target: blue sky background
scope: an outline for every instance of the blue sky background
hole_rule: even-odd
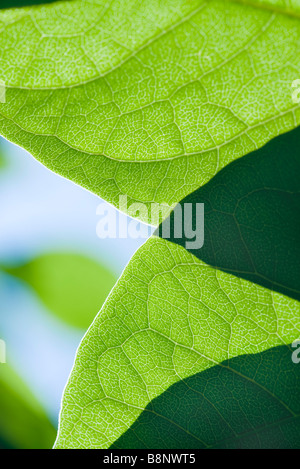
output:
[[[40,254],[53,251],[76,252],[90,256],[107,266],[119,277],[135,251],[144,243],[146,239],[99,239],[95,231],[100,218],[96,211],[101,199],[69,181],[49,171],[23,150],[1,139],[0,143],[6,162],[4,169],[0,169],[0,263],[19,263],[30,259]],[[25,285],[11,277],[0,273],[0,338],[5,340],[7,345],[7,359],[20,374],[46,409],[52,421],[56,425],[59,411],[61,396],[73,363],[76,350],[85,331],[72,328],[55,318],[40,302]],[[127,223],[128,217],[119,214],[119,223]],[[149,228],[144,225],[141,229],[144,237],[149,233]]]

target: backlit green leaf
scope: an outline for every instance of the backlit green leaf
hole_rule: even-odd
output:
[[[155,237],[149,240],[134,256],[81,344],[74,369],[64,395],[57,448],[107,448],[119,440],[141,415],[153,400],[167,391],[170,386],[194,375],[207,371],[223,362],[245,354],[257,354],[278,346],[294,342],[300,335],[300,303],[247,281],[207,266],[183,248],[167,241]],[[234,415],[228,414],[227,425],[233,426]],[[270,419],[266,414],[262,424],[270,424]],[[207,435],[207,444],[215,444],[218,440],[210,440]],[[282,405],[281,416],[285,410]]]
[[[258,0],[251,3],[225,0],[138,0],[109,0],[83,0],[12,10],[3,10],[0,14],[0,41],[1,80],[6,84],[6,103],[0,105],[0,132],[10,140],[24,147],[49,168],[85,187],[117,206],[119,194],[127,194],[130,201],[157,202],[172,205],[206,182],[228,163],[260,147],[273,137],[300,124],[300,107],[292,101],[292,84],[300,75],[300,1]]]

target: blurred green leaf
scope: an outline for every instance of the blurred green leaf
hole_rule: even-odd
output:
[[[6,166],[6,160],[5,160],[1,146],[0,147],[0,170]]]
[[[108,269],[97,262],[82,255],[66,253],[51,253],[39,257],[22,266],[14,268],[5,268],[5,271],[27,282],[35,291],[46,307],[54,313],[61,319],[76,327],[87,328],[90,324],[100,309],[116,281],[115,275]]]
[[[0,369],[0,448],[27,449],[49,449],[53,446],[55,439],[55,430],[41,406],[23,382],[8,364],[1,364]]]

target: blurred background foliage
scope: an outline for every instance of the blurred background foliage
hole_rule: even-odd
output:
[[[3,154],[3,151],[0,151],[0,170],[4,168],[5,167],[6,161]]]
[[[47,170],[21,149],[1,139],[0,145],[0,339],[6,342],[6,363],[0,365],[0,448],[27,449],[52,448],[56,436],[61,396],[73,363],[76,351],[82,337],[98,312],[125,266],[144,239],[99,239],[96,233],[97,219],[96,210],[101,200],[95,196]],[[119,223],[128,223],[128,217],[119,214]],[[147,229],[141,225],[144,236]]]
[[[26,264],[15,266],[3,266],[3,271],[12,275],[24,281],[33,289],[33,293],[37,294],[44,305],[61,319],[73,326],[86,329],[91,323],[100,309],[116,281],[116,277],[108,268],[89,258],[78,254],[66,253],[50,253],[31,260]]]
[[[38,449],[51,448],[55,439],[56,431],[54,426],[50,421],[42,407],[30,390],[11,367],[7,365],[1,366],[0,381],[0,449],[29,449],[33,448]]]

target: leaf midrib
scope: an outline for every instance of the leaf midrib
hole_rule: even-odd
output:
[[[207,153],[217,151],[229,144],[235,141],[244,135],[246,135],[254,129],[273,121],[290,113],[295,117],[294,112],[300,108],[298,104],[277,115],[269,117],[262,122],[258,122],[251,126],[245,124],[246,128],[228,140],[223,142],[198,151],[189,153],[185,152],[166,158],[150,159],[143,160],[121,159],[105,154],[105,152],[93,152],[84,150],[73,145],[58,136],[54,134],[41,134],[25,129],[19,124],[15,122],[14,118],[9,118],[0,113],[4,118],[11,121],[21,129],[29,134],[36,135],[43,137],[49,137],[58,139],[69,148],[90,156],[97,156],[107,158],[119,163],[154,163],[175,160],[181,158],[197,156],[200,157]],[[87,83],[103,78],[117,69],[132,58],[139,54],[139,52],[148,47],[153,43],[179,26],[192,18],[211,3],[214,0],[207,0],[194,10],[179,21],[152,38],[114,67],[107,71],[102,76],[98,76],[84,82],[65,86],[53,87],[26,87],[6,85],[6,88],[19,90],[42,91],[53,91],[61,89],[68,89],[83,86]],[[253,2],[244,0],[220,0],[224,2],[232,3],[250,5],[259,9],[264,9],[273,14],[265,26],[258,35],[262,34],[268,26],[270,20],[276,17],[275,12],[278,10],[282,15],[287,12],[278,9],[263,5],[257,5]],[[208,71],[198,78],[200,81],[202,77],[212,73],[239,54],[255,40],[256,36],[254,38],[250,38],[250,42],[245,45],[239,50],[211,70]],[[219,158],[216,163],[216,172],[220,169]],[[293,16],[300,19],[300,13]],[[134,111],[131,111],[124,114],[129,114]]]
[[[61,138],[54,134],[40,134],[24,128],[12,118],[5,116],[0,110],[0,116],[2,116],[3,120],[7,120],[11,122],[24,132],[35,137],[50,138],[55,138],[70,149],[81,153],[88,156],[97,156],[107,158],[115,162],[127,164],[140,164],[170,162],[177,159],[198,156],[202,156],[207,153],[217,151],[233,142],[254,129],[258,128],[287,115],[291,113],[295,119],[295,111],[300,110],[300,105],[295,105],[295,106],[277,115],[261,121],[254,125],[245,129],[241,132],[230,139],[225,141],[219,145],[195,152],[189,153],[185,153],[167,158],[160,159],[134,160],[130,160],[118,159],[102,153],[95,153],[89,152],[71,145],[70,143],[65,141]],[[215,172],[216,174],[220,168],[219,159],[218,160]],[[283,133],[286,133],[287,129],[284,129]],[[254,148],[258,150],[258,147]]]

